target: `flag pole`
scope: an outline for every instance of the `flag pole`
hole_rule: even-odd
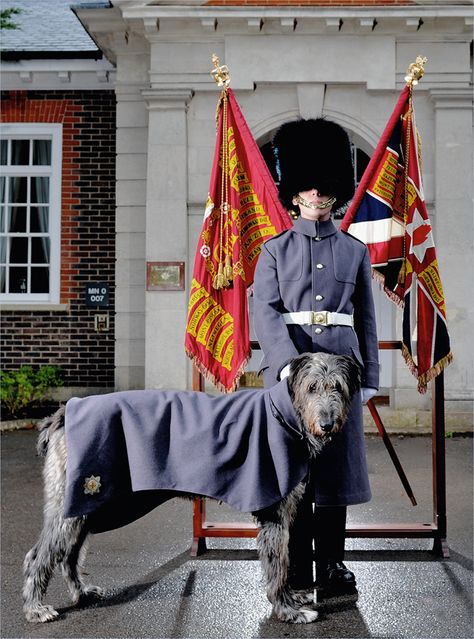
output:
[[[417,501],[401,463],[391,442],[373,400],[368,400],[367,405],[369,410],[387,450],[390,456],[404,488],[413,506],[417,506]],[[407,135],[407,140],[409,139],[411,122],[411,112],[412,88],[417,85],[419,81],[424,74],[424,65],[427,61],[427,57],[418,56],[415,62],[410,64],[407,70],[407,74],[404,79],[409,90],[409,117]],[[405,176],[405,210],[404,221],[406,226],[407,217],[408,193],[407,176]],[[407,163],[409,158],[406,158]]]
[[[248,290],[253,281],[258,256],[264,241],[291,226],[291,220],[279,201],[274,181],[231,88],[229,68],[220,62],[218,56],[213,54],[210,74],[220,89],[216,112],[216,136],[209,188],[201,231],[198,240],[188,305],[188,317],[185,336],[185,351],[203,375],[222,391],[233,392],[251,354],[249,337]]]
[[[221,65],[218,56],[214,53],[211,59],[214,66],[211,75],[222,90],[218,103],[216,113],[216,125],[219,133],[220,115],[222,110],[222,138],[221,142],[222,154],[221,183],[221,199],[219,223],[220,223],[218,269],[212,284],[215,290],[229,287],[233,279],[233,271],[231,254],[232,250],[229,232],[229,214],[231,210],[229,202],[229,148],[227,132],[228,128],[228,96],[227,91],[230,85],[230,73],[227,65]]]
[[[406,130],[405,155],[405,164],[408,168],[409,161],[411,132],[412,125],[412,114],[413,108],[412,104],[413,92],[413,87],[417,85],[423,76],[425,72],[424,66],[427,62],[427,58],[422,56],[417,56],[415,62],[411,63],[408,68],[404,79],[409,92],[408,99],[407,124]],[[409,193],[409,187],[408,170],[406,170],[404,177],[404,190],[405,196],[403,220],[405,229],[408,219]],[[404,259],[398,277],[398,282],[401,286],[405,283],[406,271],[406,265]],[[403,242],[403,254],[405,257],[405,236]]]

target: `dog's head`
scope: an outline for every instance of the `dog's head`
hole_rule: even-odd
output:
[[[340,431],[346,420],[348,411],[354,394],[360,390],[361,376],[361,366],[352,356],[334,355],[323,353],[311,353],[302,355],[292,360],[288,382],[289,388],[295,408],[303,424],[312,436],[323,438]]]

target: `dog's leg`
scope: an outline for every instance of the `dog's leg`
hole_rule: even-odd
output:
[[[85,584],[81,574],[87,550],[88,542],[88,527],[85,525],[80,527],[70,536],[77,535],[76,539],[72,543],[65,555],[61,565],[62,573],[71,596],[73,604],[77,604],[81,596],[88,596],[93,595],[99,597],[103,597],[105,592],[102,588],[89,584]]]
[[[67,455],[63,427],[64,407],[42,424],[38,445],[38,452],[46,457],[43,471],[45,500],[43,528],[37,543],[27,554],[24,561],[24,584],[23,588],[24,612],[28,621],[35,622],[44,622],[53,620],[59,615],[52,606],[43,605],[42,601],[55,568],[59,563],[63,562],[63,572],[74,601],[82,594],[100,594],[100,590],[92,586],[88,587],[83,584],[78,572],[78,565],[81,554],[81,549],[87,537],[88,527],[86,518],[63,518]]]
[[[43,544],[41,540],[26,554],[23,566],[24,577],[23,596],[24,604],[23,608],[27,621],[34,622],[42,622],[54,620],[58,615],[57,611],[51,606],[42,604],[41,601],[46,590],[52,575],[54,567],[44,556]]]
[[[44,526],[37,543],[27,554],[24,561],[24,581],[23,594],[24,604],[23,609],[28,622],[44,622],[53,620],[58,616],[58,612],[51,606],[42,604],[42,601],[55,568],[65,555],[69,553],[74,540],[74,528],[79,529],[84,526],[84,518],[65,519],[58,512],[55,517],[45,516]]]
[[[291,495],[275,508],[269,509],[255,513],[260,525],[260,529],[257,539],[257,544],[262,567],[267,586],[267,596],[273,607],[273,612],[279,620],[294,623],[309,623],[315,621],[318,616],[317,611],[299,608],[304,602],[300,598],[295,596],[287,581],[289,564],[289,554],[288,550],[289,538],[289,527],[296,511],[296,507],[300,500],[304,491],[304,485],[299,485]]]

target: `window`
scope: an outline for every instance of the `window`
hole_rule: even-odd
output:
[[[59,302],[60,262],[61,154],[62,132],[61,125],[25,124],[4,124],[1,129],[0,146],[0,300],[6,302]]]

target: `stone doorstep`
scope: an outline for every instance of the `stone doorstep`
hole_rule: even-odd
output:
[[[377,409],[388,434],[393,435],[430,435],[432,430],[431,417],[431,411],[425,411],[412,409],[394,410],[384,406],[378,406]],[[473,415],[468,412],[450,412],[445,414],[445,432],[450,435],[464,435],[473,433]],[[34,428],[42,419],[21,419],[17,420],[0,421],[0,431],[8,431],[30,429]],[[367,435],[372,435],[378,432],[375,424],[367,408],[364,406],[364,430]]]

